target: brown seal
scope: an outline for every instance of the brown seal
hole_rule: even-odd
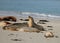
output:
[[[12,16],[5,16],[7,17],[3,17],[2,20],[3,21],[12,21],[16,22],[17,21],[16,17]]]
[[[44,36],[47,38],[55,37],[53,36],[55,35],[51,32],[46,32]]]

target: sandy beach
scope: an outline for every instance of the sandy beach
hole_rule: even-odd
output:
[[[0,43],[60,43],[60,20],[48,19],[49,22],[47,22],[44,24],[37,23],[40,19],[41,21],[41,18],[37,19],[34,18],[35,23],[39,25],[41,25],[45,28],[44,29],[48,30],[46,31],[42,31],[38,33],[34,32],[25,32],[15,31],[3,30],[1,26],[0,28]],[[51,38],[48,38],[48,39],[44,37],[45,33],[48,31],[53,32],[53,33],[55,37]],[[19,20],[18,20],[17,22],[23,22]],[[20,18],[22,18],[21,16]],[[18,18],[17,17],[17,19],[18,19]],[[43,19],[43,18],[42,17],[42,19]],[[46,19],[45,18],[45,20],[46,20]],[[50,26],[52,27],[49,27]]]

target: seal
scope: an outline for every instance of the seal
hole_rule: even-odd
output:
[[[28,26],[31,27],[35,28],[41,31],[45,31],[44,30],[43,26],[39,25],[37,25],[34,21],[33,17],[29,16],[28,19],[29,17]]]
[[[16,17],[12,16],[5,16],[7,17],[3,17],[2,20],[3,21],[12,21],[16,22],[17,21]]]
[[[23,27],[28,27],[28,24],[26,23],[12,23],[14,24],[10,24],[8,25],[3,27],[4,30],[9,30],[16,31],[20,31],[18,29],[22,28]]]

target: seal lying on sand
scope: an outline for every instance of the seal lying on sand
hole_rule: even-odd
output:
[[[26,23],[12,23],[14,24],[10,24],[8,25],[3,27],[4,30],[8,30],[17,31],[19,31],[17,30],[23,27],[28,27],[28,24]]]
[[[16,22],[18,20],[13,16],[5,16],[7,17],[3,17],[2,20],[3,21],[12,21]]]
[[[29,19],[28,23],[14,23],[7,26],[4,26],[3,29],[6,30],[10,30],[14,31],[12,30],[17,31],[24,30],[29,32],[30,31],[34,32],[32,31],[36,32],[37,31],[44,31],[44,28],[41,26],[36,24],[31,16],[29,16],[28,19]],[[24,28],[22,27],[28,27],[28,29]],[[23,29],[22,30],[22,28],[23,28]],[[31,29],[32,28],[34,29]],[[35,28],[36,28],[36,29],[35,30]]]
[[[36,28],[41,31],[45,31],[44,30],[43,26],[39,25],[37,25],[34,21],[34,20],[30,15],[29,17],[28,26],[31,27]]]

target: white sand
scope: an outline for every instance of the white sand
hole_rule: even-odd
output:
[[[46,30],[53,32],[54,35],[59,37],[57,39],[56,37],[50,38],[48,39],[44,37],[44,35],[46,32],[46,31],[42,33],[40,32],[41,33],[31,32],[32,33],[26,32],[14,31],[14,32],[6,30],[3,30],[1,26],[0,31],[0,43],[60,43],[60,20],[47,20],[51,22],[47,22],[46,24],[40,24],[38,25],[42,25]],[[21,41],[14,41],[11,39],[19,39]],[[48,26],[52,26],[52,28],[46,27]],[[52,30],[48,30],[49,29],[54,29]],[[18,22],[20,22],[19,20]],[[36,23],[36,20],[35,21]],[[38,20],[37,19],[37,21],[38,21]]]

